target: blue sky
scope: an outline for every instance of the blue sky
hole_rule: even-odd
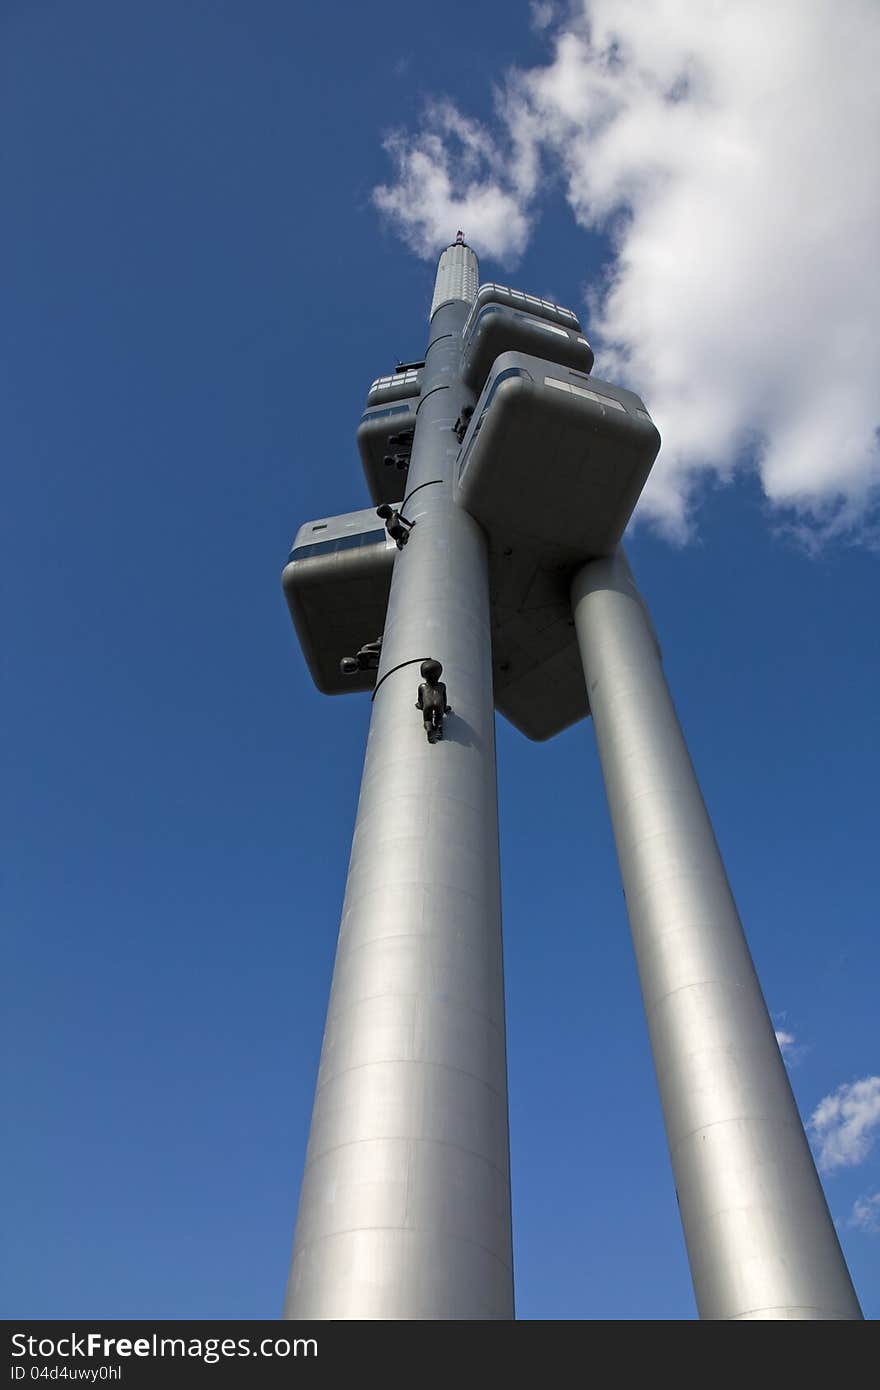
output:
[[[323,699],[309,683],[278,583],[293,533],[304,520],[369,505],[353,437],[370,379],[422,351],[434,264],[409,250],[432,230],[378,210],[372,192],[406,178],[382,143],[397,128],[405,155],[432,130],[424,99],[445,97],[488,133],[468,187],[501,189],[525,223],[521,244],[483,247],[482,273],[568,303],[607,331],[606,362],[629,364],[655,407],[626,338],[627,310],[585,306],[619,251],[589,189],[578,204],[549,144],[545,177],[531,190],[517,179],[493,103],[511,63],[534,73],[551,63],[552,29],[524,5],[377,12],[273,3],[7,3],[0,17],[0,218],[4,506],[4,908],[8,949],[6,1164],[10,1217],[2,1300],[6,1317],[272,1318],[281,1306],[369,711],[365,698]],[[842,437],[843,492],[819,473],[781,483],[747,418],[726,433],[696,435],[683,455],[665,425],[656,496],[628,546],[663,644],[665,663],[774,1019],[791,1038],[791,1078],[805,1119],[829,1096],[877,1075],[877,571],[865,469]],[[589,723],[538,746],[498,722],[517,1305],[520,1318],[690,1318],[695,1315],[608,817]],[[832,1161],[824,1184],[866,1315],[880,1313],[880,1237],[869,1219],[880,1176],[871,1090],[842,1093],[851,1123],[833,1164],[834,1113],[815,1140]],[[670,422],[684,419],[672,377],[655,380]],[[693,346],[669,324],[670,350],[686,362]],[[780,448],[789,424],[761,417]],[[835,419],[817,421],[834,459]],[[785,361],[800,349],[783,335],[772,340]],[[831,346],[858,320],[858,299]],[[714,470],[693,461],[722,447]]]

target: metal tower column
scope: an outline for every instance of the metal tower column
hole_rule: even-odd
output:
[[[458,244],[441,256],[409,473],[406,515],[415,524],[394,565],[304,1175],[285,1313],[287,1318],[380,1319],[505,1319],[513,1316],[508,1129],[491,643],[486,540],[477,523],[452,500],[452,470],[459,444],[452,425],[474,398],[460,380],[461,331],[476,289],[476,256]],[[440,743],[429,745],[416,704],[421,659],[440,660],[452,710]]]
[[[700,1316],[709,1319],[857,1319],[861,1313],[814,1165],[713,832],[662,670],[659,651],[645,607],[621,551],[614,558],[591,561],[576,575],[572,590],[573,611],[622,875],[688,1254]]]

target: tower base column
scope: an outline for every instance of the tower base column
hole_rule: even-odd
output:
[[[572,606],[622,876],[686,1243],[700,1317],[710,1319],[856,1319],[862,1316],[812,1158],[703,799],[663,673],[657,640],[622,550],[613,557],[590,562],[574,577]]]

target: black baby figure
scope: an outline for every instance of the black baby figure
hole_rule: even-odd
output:
[[[381,656],[382,642],[381,634],[376,640],[364,644],[354,657],[343,657],[340,663],[340,672],[346,676],[353,676],[364,671],[377,670]]]
[[[392,508],[390,504],[384,503],[377,508],[377,515],[384,520],[387,533],[395,542],[399,550],[403,549],[409,538],[409,532],[415,523],[408,521],[399,510]]]
[[[427,659],[421,663],[420,672],[423,678],[423,683],[419,685],[416,706],[423,714],[423,720],[428,742],[433,745],[443,737],[443,718],[453,712],[447,701],[446,685],[439,679],[443,669],[439,660]]]

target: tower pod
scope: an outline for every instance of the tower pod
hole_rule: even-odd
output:
[[[415,427],[417,396],[408,399],[368,407],[362,416],[357,431],[357,442],[363,468],[370,494],[376,503],[393,503],[405,495],[411,445],[411,437]]]
[[[572,621],[569,594],[572,574],[586,559],[612,551],[622,534],[658,450],[660,437],[637,395],[545,359],[509,351],[495,361],[464,438],[456,466],[455,496],[488,532],[496,708],[527,736],[540,741],[551,737],[590,712]]]
[[[579,320],[572,310],[545,299],[493,282],[487,282],[479,287],[463,331],[463,337],[467,337],[478,314],[487,304],[502,304],[580,333]]]
[[[420,367],[408,367],[376,379],[372,382],[367,399],[367,406],[371,407],[404,399],[418,397],[420,392],[421,372]]]
[[[658,452],[661,439],[640,398],[629,391],[542,358],[507,351],[495,361],[463,441],[456,467],[455,498],[479,521],[495,544],[528,549],[538,565],[570,566],[611,552],[621,537]]]
[[[474,391],[480,391],[493,364],[500,354],[511,351],[535,354],[551,362],[587,373],[592,369],[594,357],[589,344],[579,331],[525,311],[497,303],[486,303],[472,319],[464,348],[462,377]]]
[[[343,677],[338,666],[343,657],[354,655],[365,643],[378,637],[383,629],[396,547],[372,508],[339,516],[308,522],[299,529],[282,575],[282,586],[309,670],[317,688],[324,694],[339,694],[373,689],[376,671],[365,671]]]

